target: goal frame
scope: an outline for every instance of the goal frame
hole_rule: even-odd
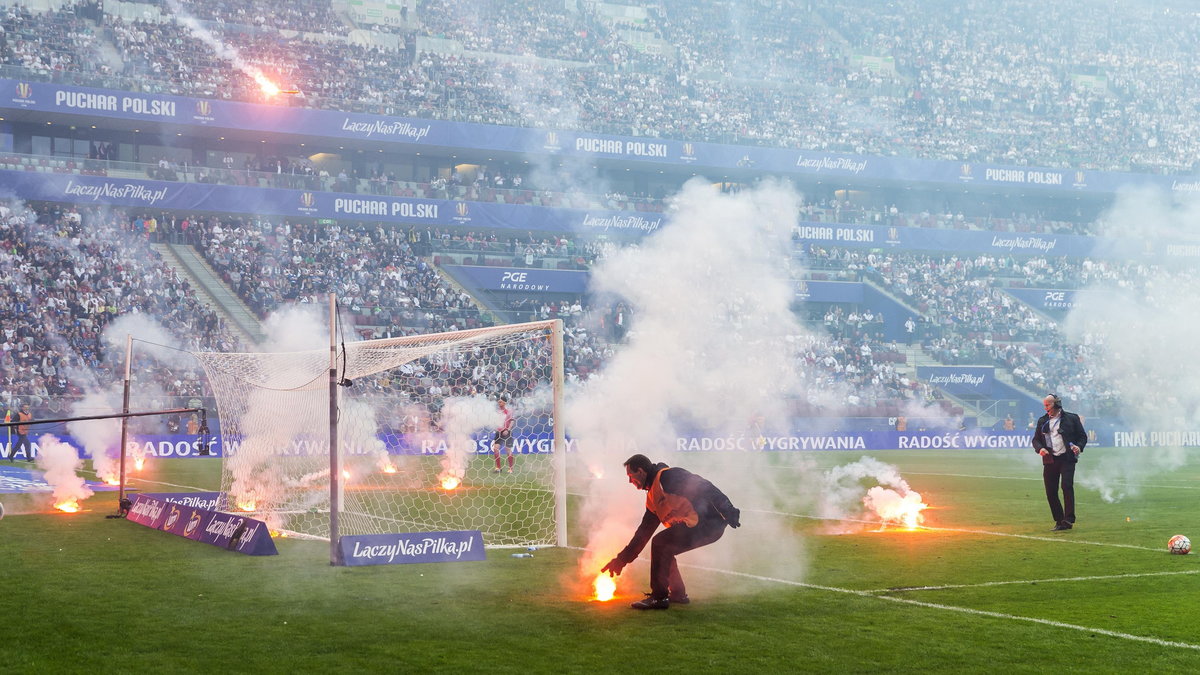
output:
[[[327,364],[319,349],[299,352],[251,354],[196,354],[214,380],[218,408],[233,403],[234,409],[219,411],[235,426],[228,430],[236,436],[244,432],[240,394],[229,400],[225,399],[239,381],[253,388],[263,386],[234,373],[221,364],[257,363],[259,359],[301,358],[307,363],[301,371],[316,375],[304,389],[316,396],[307,405],[309,433],[319,438],[328,428],[328,446],[311,455],[322,475],[328,470],[327,519],[318,517],[319,528],[299,528],[294,534],[321,540],[328,536],[330,565],[343,566],[342,537],[362,534],[360,494],[350,495],[350,472],[360,475],[355,469],[358,455],[347,455],[346,443],[357,447],[363,442],[361,420],[356,414],[345,418],[346,395],[338,390],[355,384],[350,380],[381,373],[417,359],[436,358],[438,354],[468,353],[475,345],[504,344],[532,339],[541,343],[541,399],[543,439],[549,441],[549,457],[543,457],[541,474],[545,491],[554,493],[540,502],[539,513],[555,522],[544,521],[543,535],[525,540],[544,545],[563,547],[567,545],[567,445],[562,414],[564,407],[564,333],[562,320],[557,319],[361,341],[352,344],[338,340],[342,328],[336,295],[328,294],[329,347]],[[431,523],[432,529],[414,530],[421,532],[472,528],[470,519],[457,529],[452,522]],[[529,546],[501,535],[495,547]],[[327,397],[323,395],[320,369],[327,368]],[[379,369],[368,364],[373,353],[384,360]],[[223,459],[223,491],[229,474]],[[386,530],[373,530],[377,534],[392,534]],[[308,511],[315,516],[325,509]],[[326,407],[329,419],[322,419]],[[389,464],[384,473],[394,471]]]

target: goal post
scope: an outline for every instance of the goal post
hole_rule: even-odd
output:
[[[563,322],[551,320],[441,333],[352,342],[309,351],[281,353],[198,353],[215,395],[222,440],[222,490],[228,510],[251,513],[272,527],[295,535],[330,540],[333,563],[338,536],[464,530],[481,530],[487,547],[566,545],[566,447],[563,424]]]

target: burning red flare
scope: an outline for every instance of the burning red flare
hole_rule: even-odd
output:
[[[237,503],[237,507],[243,511],[250,512],[254,511],[256,508],[256,502],[251,500],[249,501],[241,501]]]
[[[135,471],[140,471],[144,468],[145,462],[145,458],[136,458],[134,463]]]
[[[397,472],[397,468],[393,464],[389,464],[384,466],[382,470],[385,473],[390,474],[394,474]]]
[[[593,580],[594,600],[601,602],[606,602],[614,598],[616,588],[616,584],[614,579],[610,576],[602,572]]]
[[[441,485],[445,490],[454,490],[461,484],[461,480],[457,476],[449,475],[442,478]]]
[[[70,498],[61,502],[54,504],[54,508],[67,513],[76,513],[81,509],[75,498]]]
[[[108,477],[103,480],[107,485],[114,486],[118,486],[120,483],[118,478],[112,477]]]
[[[929,507],[924,503],[920,494],[911,491],[902,496],[891,490],[880,488],[872,488],[868,493],[865,503],[874,510],[881,520],[883,527],[893,526],[913,530],[921,526],[924,521],[923,511]]]

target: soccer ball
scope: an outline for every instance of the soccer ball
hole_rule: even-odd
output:
[[[1169,539],[1167,547],[1169,552],[1172,554],[1185,555],[1189,553],[1191,549],[1191,543],[1189,538],[1183,535],[1174,535]]]

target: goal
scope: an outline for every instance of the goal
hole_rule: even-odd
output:
[[[565,544],[565,456],[560,411],[562,398],[562,323],[554,320],[398,338],[331,344],[330,349],[283,353],[195,353],[206,369],[217,403],[220,424],[224,509],[249,513],[288,534],[331,540],[331,562],[335,562],[339,536],[479,529],[488,548]]]

